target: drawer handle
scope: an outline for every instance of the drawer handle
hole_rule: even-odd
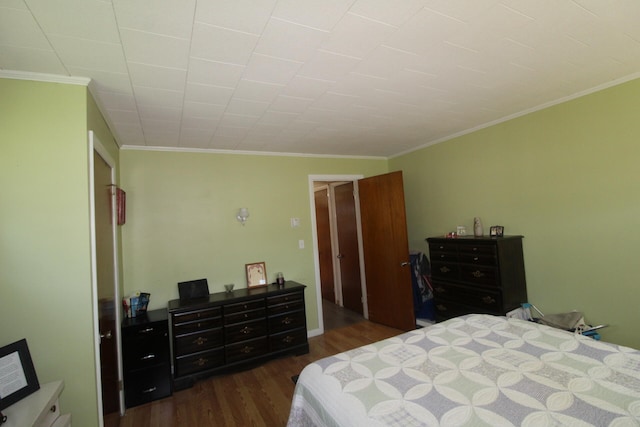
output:
[[[200,358],[192,363],[195,365],[197,365],[201,367],[207,364],[208,363],[208,359]]]
[[[253,330],[253,328],[246,326],[239,331],[243,334],[248,334],[252,332]]]
[[[477,270],[472,273],[472,275],[476,278],[480,278],[485,276],[485,274],[478,270]]]
[[[479,257],[473,257],[473,261],[478,261],[479,259]]]
[[[447,311],[447,307],[441,304],[438,304],[437,307],[438,310],[441,311]]]
[[[482,301],[486,304],[492,304],[496,302],[496,300],[490,296],[486,296],[482,298]]]
[[[156,391],[157,388],[156,387],[152,387],[148,389],[141,391],[144,393],[151,393],[155,391]]]
[[[474,252],[479,250],[479,248],[477,247],[473,247],[472,249]]]
[[[435,291],[439,293],[445,293],[445,288],[444,288],[440,286],[439,286],[435,288]]]
[[[294,341],[294,337],[288,336],[287,336],[281,340],[285,343],[292,343],[290,342]]]
[[[142,357],[141,360],[147,360],[154,359],[156,357],[155,354],[149,354],[147,355]]]
[[[280,322],[285,325],[288,325],[294,320],[288,317],[286,317]]]
[[[447,273],[451,271],[452,270],[447,267],[448,266],[444,266],[440,268],[440,271],[443,273]]]
[[[246,346],[240,350],[242,353],[246,354],[251,353],[254,349],[255,348],[248,346]]]
[[[191,343],[198,345],[202,345],[208,341],[208,339],[207,338],[199,337]]]
[[[154,328],[152,327],[148,327],[150,328],[146,328],[139,331],[139,333],[143,334],[145,333],[149,333],[154,331]]]

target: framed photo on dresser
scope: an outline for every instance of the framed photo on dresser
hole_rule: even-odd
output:
[[[0,348],[0,410],[4,409],[38,390],[40,387],[38,380],[29,351],[26,339],[21,340]]]
[[[247,286],[249,288],[259,287],[268,285],[266,271],[266,267],[264,262],[258,262],[256,263],[246,264],[245,267],[246,268]]]

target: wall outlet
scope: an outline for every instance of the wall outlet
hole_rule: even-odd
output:
[[[300,239],[302,240],[299,240],[299,249],[304,249],[305,245],[305,244],[304,240]]]

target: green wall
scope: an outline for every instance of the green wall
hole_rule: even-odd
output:
[[[227,154],[121,150],[121,184],[127,193],[127,220],[122,228],[123,244],[125,295],[137,290],[151,292],[150,309],[166,307],[167,301],[178,298],[177,282],[207,277],[211,292],[224,291],[223,284],[234,283],[238,289],[246,287],[245,264],[265,261],[269,281],[275,281],[275,272],[283,271],[285,278],[308,285],[306,296],[309,330],[318,328],[309,190],[309,175],[376,175],[387,171],[387,161],[372,159],[348,159]],[[251,215],[243,227],[235,218],[239,207],[247,207]],[[301,219],[300,228],[291,228],[290,220],[293,216]],[[298,240],[305,240],[305,249],[298,249]]]
[[[392,159],[388,162],[391,170],[402,170],[404,174],[409,234],[412,248],[427,251],[425,237],[445,234],[463,224],[471,232],[474,215],[481,217],[487,233],[490,225],[504,225],[507,234],[524,234],[524,250],[529,300],[545,313],[556,313],[576,309],[584,312],[587,322],[611,324],[602,333],[603,339],[640,348],[640,336],[634,328],[640,319],[638,304],[640,300],[640,264],[636,259],[640,237],[640,168],[637,163],[640,156],[640,80],[635,80]]]
[[[61,397],[61,410],[72,414],[74,425],[92,426],[98,424],[91,285],[89,222],[89,195],[87,134],[88,124],[100,125],[101,120],[85,86],[6,79],[0,79],[0,181],[3,185],[0,193],[0,346],[26,337],[40,383],[63,379],[66,385]],[[102,121],[103,142],[109,142],[107,128]]]

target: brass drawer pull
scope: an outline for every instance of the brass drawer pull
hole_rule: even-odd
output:
[[[440,271],[443,273],[447,273],[451,271],[452,270],[447,267],[448,266],[444,266],[440,268]]]
[[[150,328],[146,328],[139,331],[139,333],[143,334],[145,333],[149,333],[153,331],[155,329],[152,327],[148,327]]]
[[[439,293],[445,293],[445,288],[444,288],[440,286],[437,287],[433,289],[435,290],[435,291]]]
[[[477,257],[473,257],[473,261],[478,261],[479,259],[479,257],[475,256]]]
[[[292,343],[290,342],[294,341],[294,337],[288,336],[287,336],[281,340],[285,343]]]
[[[246,326],[239,331],[243,334],[248,334],[252,332],[253,330],[253,328]]]
[[[486,304],[492,304],[496,302],[496,300],[490,296],[486,296],[482,298],[482,301]]]
[[[201,367],[205,365],[209,362],[208,359],[202,358],[200,358],[192,363],[195,365],[197,365]]]
[[[155,354],[149,354],[147,355],[142,357],[141,360],[147,360],[154,359],[156,357]]]
[[[473,272],[472,271],[472,275],[476,278],[480,278],[485,276],[486,275],[482,272],[478,270],[477,270]]]
[[[281,323],[285,325],[288,325],[294,320],[288,317],[285,317],[282,321]]]
[[[208,341],[208,339],[207,338],[199,337],[191,343],[198,345],[202,345]]]
[[[157,388],[156,387],[152,387],[148,389],[142,391],[142,393],[151,393],[155,391],[156,391]]]
[[[245,354],[247,354],[251,353],[254,349],[255,348],[248,346],[246,346],[239,351]]]

